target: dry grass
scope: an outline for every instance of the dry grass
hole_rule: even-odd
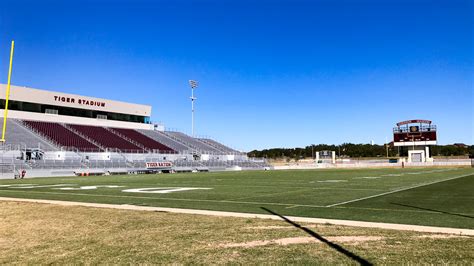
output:
[[[283,222],[254,219],[209,217],[205,216],[89,208],[83,207],[69,207],[30,203],[0,202],[0,264],[69,264],[73,263],[102,264],[176,263],[181,264],[197,263],[201,264],[250,263],[304,264],[309,263],[354,263],[353,261],[322,243],[317,241],[292,241],[295,243],[282,242],[281,239],[307,239],[307,234]],[[312,230],[358,255],[374,263],[398,264],[403,263],[435,263],[470,264],[474,263],[474,238],[468,237],[430,235],[420,233],[326,225],[306,225]],[[265,245],[239,246],[238,243],[255,243],[255,241],[264,241]],[[348,239],[364,239],[364,241],[341,241]]]

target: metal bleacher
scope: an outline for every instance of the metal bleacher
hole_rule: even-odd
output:
[[[110,128],[108,129],[125,138],[138,143],[138,144],[143,146],[146,150],[155,151],[159,151],[167,153],[168,152],[174,152],[174,150],[167,146],[137,131],[132,129],[120,128]]]
[[[76,133],[85,137],[100,145],[102,147],[114,149],[119,149],[123,151],[143,151],[143,148],[134,143],[131,142],[117,135],[110,131],[105,128],[96,126],[76,125],[69,124],[67,127],[72,130]]]
[[[23,126],[21,122],[15,119],[11,119],[7,118],[7,122],[6,135],[7,136],[5,144],[22,148],[38,148],[42,150],[49,151],[55,151],[60,150],[56,146],[44,140],[44,139],[37,135],[27,128]]]
[[[216,148],[226,153],[240,153],[239,151],[232,149],[214,140],[207,138],[199,138],[197,139]]]
[[[196,171],[213,171],[240,170],[237,166],[247,170],[267,168],[265,161],[260,162],[248,159],[243,153],[237,151],[209,138],[194,138],[178,131],[160,131],[140,129],[127,129],[80,125],[28,120],[7,119],[6,135],[7,139],[6,143],[0,144],[0,178],[11,178],[18,175],[19,171],[26,170],[28,177],[45,176],[66,176],[71,174],[96,172],[105,173],[147,172],[147,162],[171,162],[173,171],[181,172]],[[223,155],[237,155],[235,156],[221,156]]]
[[[220,150],[210,145],[192,137],[180,132],[172,131],[166,131],[162,133],[170,137],[187,145],[192,148],[201,152],[204,152],[214,154],[220,154],[224,153]]]
[[[159,131],[151,130],[138,129],[137,131],[150,138],[169,147],[174,150],[179,152],[188,151],[192,150],[193,149],[177,141],[163,133]]]
[[[71,148],[75,148],[82,151],[93,150],[100,151],[100,148],[86,139],[81,137],[67,128],[62,125],[58,123],[23,120],[22,123],[31,130],[41,136],[48,139],[52,142],[54,142],[59,146]]]

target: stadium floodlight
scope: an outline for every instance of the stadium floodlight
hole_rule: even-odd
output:
[[[193,138],[195,136],[194,131],[194,101],[198,98],[194,97],[194,89],[198,87],[198,81],[193,80],[189,80],[189,84],[191,88],[192,92],[192,94],[190,98],[191,99],[192,107],[192,134]]]
[[[189,80],[189,83],[192,89],[199,87],[198,86],[198,81],[193,80]]]

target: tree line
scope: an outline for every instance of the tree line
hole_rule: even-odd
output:
[[[316,151],[335,151],[337,157],[349,157],[353,158],[360,157],[388,157],[407,156],[408,151],[412,147],[395,147],[391,145],[387,146],[383,145],[357,144],[347,143],[339,145],[330,145],[324,144],[312,145],[301,148],[276,148],[260,150],[254,150],[248,153],[248,157],[262,157],[271,159],[284,158],[300,159],[305,158],[313,158]],[[474,153],[474,145],[469,146],[461,145],[439,145],[430,147],[431,156],[469,156],[473,157]]]

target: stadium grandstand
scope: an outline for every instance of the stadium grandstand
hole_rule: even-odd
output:
[[[17,176],[25,169],[28,177],[41,176],[92,175],[126,173],[151,173],[167,171],[209,171],[265,169],[270,166],[262,159],[251,159],[245,154],[209,138],[196,138],[178,131],[166,131],[163,125],[151,123],[151,106],[135,104],[24,87],[12,86],[9,102],[5,139],[0,148],[0,163],[1,177],[6,178]],[[0,108],[5,110],[5,97],[6,85],[0,84]]]

